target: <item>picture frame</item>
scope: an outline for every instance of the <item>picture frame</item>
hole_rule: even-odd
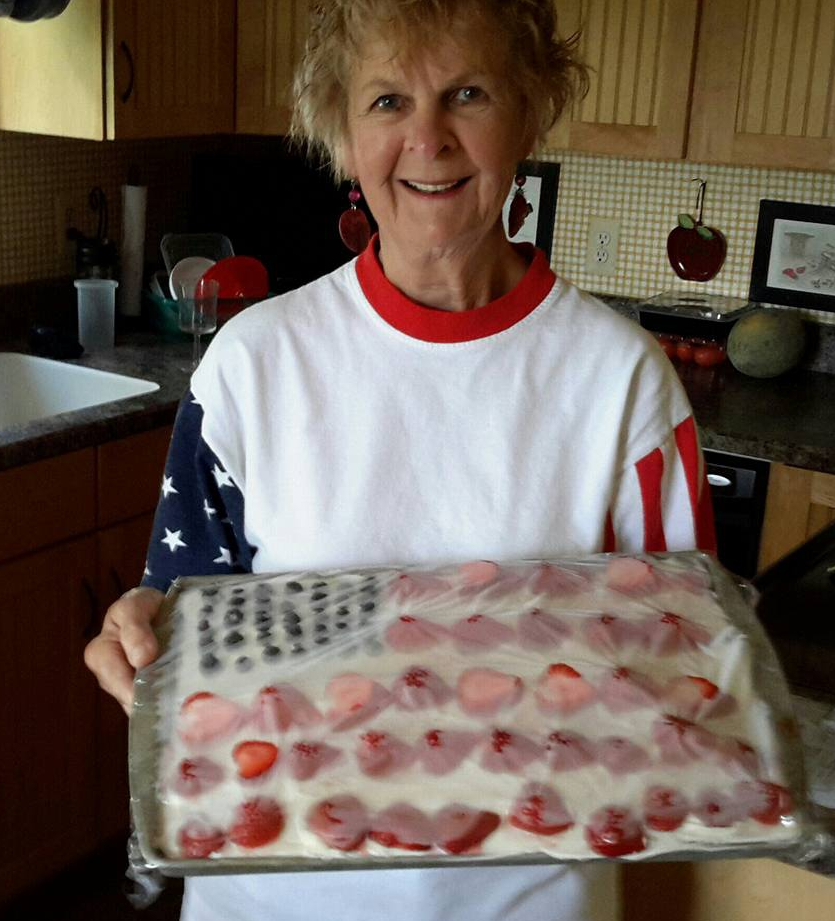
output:
[[[550,263],[552,254],[555,217],[560,171],[560,163],[548,161],[526,160],[519,164],[518,174],[526,177],[522,191],[532,210],[517,234],[511,238],[508,231],[508,220],[511,203],[518,187],[515,182],[503,206],[503,223],[505,233],[512,242],[530,242],[543,251]]]
[[[766,199],[761,199],[749,293],[750,301],[835,312],[835,207]]]

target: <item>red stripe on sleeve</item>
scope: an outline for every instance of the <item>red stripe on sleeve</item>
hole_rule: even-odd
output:
[[[716,553],[716,543],[712,501],[704,469],[700,478],[699,474],[701,455],[693,417],[689,416],[675,428],[675,438],[678,451],[684,468],[692,510],[697,548],[706,552]]]
[[[649,552],[661,552],[667,550],[663,526],[661,508],[661,487],[664,465],[663,455],[660,449],[656,449],[636,463],[636,467],[642,499],[644,524],[644,551]]]
[[[608,511],[606,517],[604,528],[604,535],[603,548],[602,552],[607,553],[616,551],[616,540],[612,520],[611,511]]]

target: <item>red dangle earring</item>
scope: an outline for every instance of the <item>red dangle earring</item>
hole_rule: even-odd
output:
[[[355,253],[360,253],[364,251],[368,244],[371,236],[371,232],[368,220],[363,210],[358,208],[357,204],[361,199],[361,193],[357,186],[356,181],[352,180],[352,187],[348,194],[350,207],[341,214],[339,221],[339,234],[345,246]]]
[[[523,188],[526,181],[525,175],[521,174],[517,174],[515,178],[516,190],[513,197],[510,208],[508,222],[508,233],[511,238],[517,234],[533,210],[532,206],[526,199],[524,195]]]

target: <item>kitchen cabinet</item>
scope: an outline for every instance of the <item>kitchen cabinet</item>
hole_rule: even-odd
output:
[[[236,129],[238,133],[261,134],[285,134],[290,124],[290,94],[294,69],[303,51],[308,28],[310,0],[237,0],[237,58]]]
[[[835,97],[832,92],[832,76],[835,65],[835,4],[830,0],[704,0],[694,84],[688,152],[688,159],[761,166],[831,170],[835,165]]]
[[[58,18],[29,23],[0,19],[0,129],[92,139],[112,139],[230,133],[234,125],[235,48],[235,0],[79,0],[74,0]]]
[[[97,846],[128,832],[127,720],[119,707],[101,690],[83,663],[83,648],[98,631],[109,603],[140,580],[171,429],[163,428],[0,472],[0,502],[6,524],[0,537],[0,689],[4,715],[4,754],[0,762],[0,902],[92,852]]]
[[[548,138],[548,146],[642,158],[681,158],[686,150],[687,106],[695,50],[698,0],[558,0],[558,31],[563,38],[580,30],[579,57],[591,67],[589,94],[558,122]]]
[[[560,34],[566,36],[581,28],[580,56],[593,68],[589,95],[561,120],[549,137],[549,146],[630,157],[682,158],[695,161],[787,168],[830,169],[835,165],[835,98],[831,90],[835,51],[835,5],[829,0],[659,0],[559,0]]]
[[[835,881],[770,859],[683,863],[631,864],[623,867],[624,904],[623,921],[668,921],[672,916],[678,921],[783,921],[791,917],[807,921],[831,921],[835,904]]]
[[[835,475],[775,463],[771,465],[759,559],[759,569],[762,570],[808,540],[821,529],[835,520]]]

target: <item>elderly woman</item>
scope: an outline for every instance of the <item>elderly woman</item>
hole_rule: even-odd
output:
[[[585,74],[556,35],[552,0],[332,0],[319,5],[296,83],[296,132],[329,158],[337,177],[355,180],[380,228],[358,259],[301,289],[250,308],[225,325],[209,348],[178,413],[143,583],[113,605],[85,658],[103,686],[129,708],[134,670],[150,662],[158,651],[150,626],[170,581],[180,575],[544,557],[597,552],[713,548],[710,509],[691,412],[671,365],[644,332],[553,274],[542,252],[507,241],[500,215],[519,163],[544,136]],[[190,921],[337,919],[341,921],[432,921],[449,918],[560,921],[617,917],[614,868],[537,867],[425,869],[194,878],[187,882],[183,916]]]

